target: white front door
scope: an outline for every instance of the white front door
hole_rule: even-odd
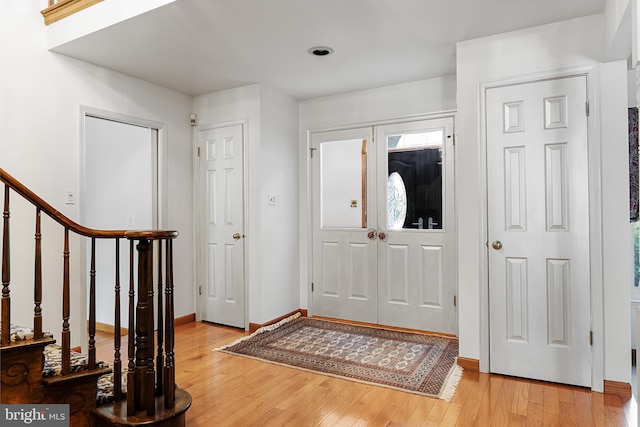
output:
[[[375,129],[378,154],[378,257],[379,323],[385,325],[455,334],[457,329],[455,303],[454,256],[454,190],[453,117],[379,126]]]
[[[311,152],[313,220],[313,314],[323,316],[408,328],[449,333],[456,333],[454,264],[453,183],[453,147],[452,137],[453,119],[451,117],[384,126],[311,134]],[[372,133],[377,136],[373,144]]]
[[[313,221],[313,293],[313,313],[317,315],[373,323],[377,323],[377,272],[376,257],[377,245],[375,229],[377,225],[375,203],[375,153],[372,149],[372,128],[357,129],[313,134],[311,139],[312,193],[314,210]]]
[[[202,320],[241,328],[245,327],[244,241],[244,208],[243,125],[229,126],[198,131],[198,146],[200,150],[200,198],[201,262],[204,285],[201,291],[204,298]]]
[[[490,370],[497,373],[583,386],[591,385],[588,167],[587,148],[586,77],[580,76],[487,89],[486,96],[490,328]]]

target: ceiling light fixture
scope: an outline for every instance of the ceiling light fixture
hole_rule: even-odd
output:
[[[308,49],[308,53],[315,56],[327,56],[333,53],[334,49],[330,47],[324,46],[316,46]]]

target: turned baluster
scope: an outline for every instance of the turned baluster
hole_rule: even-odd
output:
[[[134,299],[135,295],[134,284],[134,241],[130,239],[129,278],[129,299],[128,322],[128,361],[127,384],[127,415],[131,416],[135,414],[136,410],[135,397],[137,393],[135,381],[135,364],[134,360],[135,354],[135,346],[134,311],[135,303]]]
[[[35,244],[34,290],[34,338],[38,339],[42,338],[42,310],[41,306],[42,300],[42,256],[41,237],[42,239],[41,230],[41,212],[40,208],[36,208],[36,221]]]
[[[117,402],[122,399],[122,365],[120,349],[121,347],[121,312],[120,289],[120,239],[115,239],[116,244],[115,259],[115,307],[114,342],[114,362],[113,366],[114,392],[114,400]]]
[[[164,397],[165,408],[169,409],[174,407],[175,403],[175,370],[174,347],[174,314],[173,291],[174,284],[173,281],[173,243],[171,239],[167,239],[166,242],[167,247],[166,266],[165,304],[166,312],[165,318],[166,344],[166,358],[164,372]]]
[[[146,281],[147,295],[147,317],[146,322],[148,326],[148,337],[147,360],[146,359],[147,370],[145,376],[145,406],[147,410],[147,415],[155,415],[155,380],[154,357],[155,340],[154,339],[154,298],[153,275],[153,241],[148,241],[148,247],[147,260],[144,280]]]
[[[69,322],[70,314],[70,268],[69,233],[69,229],[65,227],[64,236],[63,267],[63,306],[62,311],[63,319],[61,336],[62,338],[62,367],[61,371],[62,375],[67,375],[71,372],[70,361],[70,326]]]
[[[91,250],[90,273],[89,305],[89,320],[88,331],[89,335],[88,348],[88,369],[95,369],[96,365],[95,332],[96,334],[96,253],[95,238],[91,238]]]
[[[0,344],[8,344],[10,341],[10,292],[9,288],[10,280],[10,250],[9,227],[10,212],[9,209],[9,186],[5,184],[4,200],[3,223],[3,241],[2,264],[2,293],[0,309],[1,314],[1,331]]]
[[[159,396],[163,394],[163,370],[162,368],[164,363],[163,350],[163,334],[164,328],[163,321],[164,323],[163,314],[163,284],[162,279],[163,271],[162,266],[163,262],[162,255],[163,253],[162,248],[163,240],[159,240],[158,245],[158,271],[157,276],[158,280],[157,291],[157,337],[156,374],[156,395]]]

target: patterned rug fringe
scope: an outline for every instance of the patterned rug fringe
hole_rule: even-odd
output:
[[[211,351],[218,351],[226,349],[251,338],[256,335],[276,329],[279,327],[300,317],[302,313],[298,312],[276,323],[270,325],[264,326],[258,329],[253,333],[244,337],[238,339],[224,346],[216,348]]]
[[[447,402],[450,402],[454,395],[457,387],[462,377],[463,369],[460,365],[455,364],[452,369],[447,379],[445,380],[445,384],[441,393],[439,397]]]

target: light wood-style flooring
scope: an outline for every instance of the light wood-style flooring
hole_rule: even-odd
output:
[[[176,382],[192,395],[193,403],[186,416],[188,427],[241,426],[513,426],[637,426],[637,403],[635,398],[625,401],[616,395],[594,393],[586,389],[482,373],[466,371],[451,402],[325,376],[218,352],[212,350],[246,335],[242,330],[204,323],[194,322],[176,327]],[[112,360],[109,334],[99,333],[97,351],[102,360]]]

